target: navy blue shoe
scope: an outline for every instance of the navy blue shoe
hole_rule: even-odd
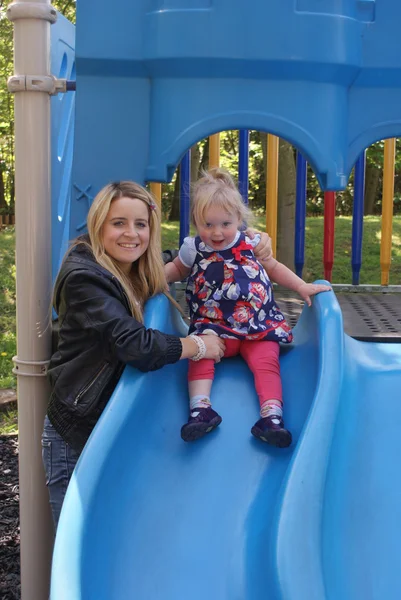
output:
[[[219,414],[210,407],[207,408],[196,408],[191,411],[188,421],[181,429],[181,436],[183,440],[187,442],[194,441],[209,433],[217,427],[223,421]]]
[[[252,435],[264,442],[276,447],[284,448],[290,446],[292,440],[292,436],[290,432],[284,428],[284,421],[279,417],[274,415],[268,417],[262,418],[257,421],[251,430]]]

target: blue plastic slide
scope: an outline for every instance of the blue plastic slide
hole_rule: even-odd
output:
[[[228,359],[218,365],[212,401],[224,420],[217,431],[190,445],[180,439],[180,428],[188,416],[185,361],[145,375],[127,368],[74,473],[63,508],[56,540],[52,573],[51,600],[395,600],[401,598],[401,345],[358,342],[344,335],[341,312],[333,292],[317,295],[311,308],[305,308],[295,331],[293,348],[283,348],[281,364],[284,386],[286,423],[293,433],[293,445],[288,449],[274,449],[252,438],[250,429],[258,417],[258,403],[251,374],[240,358]],[[186,332],[183,322],[165,298],[156,298],[147,305],[146,325],[168,332]]]

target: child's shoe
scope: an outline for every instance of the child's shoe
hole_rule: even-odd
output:
[[[188,442],[197,440],[213,430],[223,421],[219,414],[210,407],[206,408],[196,408],[191,411],[188,421],[181,429],[181,436],[184,441]]]
[[[282,448],[290,446],[292,440],[292,436],[290,432],[284,428],[284,424],[283,419],[275,415],[262,418],[257,421],[251,430],[252,435],[264,442],[266,442],[271,445]]]

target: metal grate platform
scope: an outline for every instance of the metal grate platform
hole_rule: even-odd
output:
[[[342,311],[344,323],[344,329],[347,334],[356,339],[365,341],[388,342],[401,342],[401,294],[385,292],[355,292],[340,291],[334,290]],[[276,290],[275,299],[293,328],[302,310],[303,302],[291,292]]]
[[[352,291],[335,290],[343,315],[345,332],[353,338],[364,341],[387,342],[401,342],[401,292],[391,293],[380,288],[376,292],[372,286],[368,291],[358,291],[363,288],[356,288]],[[276,301],[290,325],[294,327],[303,309],[303,302],[297,295],[290,291],[279,289],[275,289],[275,296]],[[177,300],[184,310],[185,314],[189,314],[185,299],[185,285],[177,285],[176,292]],[[352,289],[350,285],[348,290]]]

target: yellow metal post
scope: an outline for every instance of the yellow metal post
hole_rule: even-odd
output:
[[[273,254],[276,255],[277,237],[277,218],[278,196],[278,171],[279,149],[279,138],[276,136],[268,134],[267,147],[267,174],[266,197],[266,231],[271,237]]]
[[[157,183],[153,182],[151,183],[150,184],[150,188],[151,192],[155,198],[159,206],[161,205],[161,183]]]
[[[381,244],[380,260],[381,270],[381,285],[389,285],[389,276],[391,260],[392,236],[393,203],[394,195],[394,179],[396,139],[395,138],[385,140],[384,151],[383,186],[382,203],[382,221]]]
[[[209,167],[210,169],[214,168],[218,168],[220,165],[220,133],[216,133],[209,137]]]

